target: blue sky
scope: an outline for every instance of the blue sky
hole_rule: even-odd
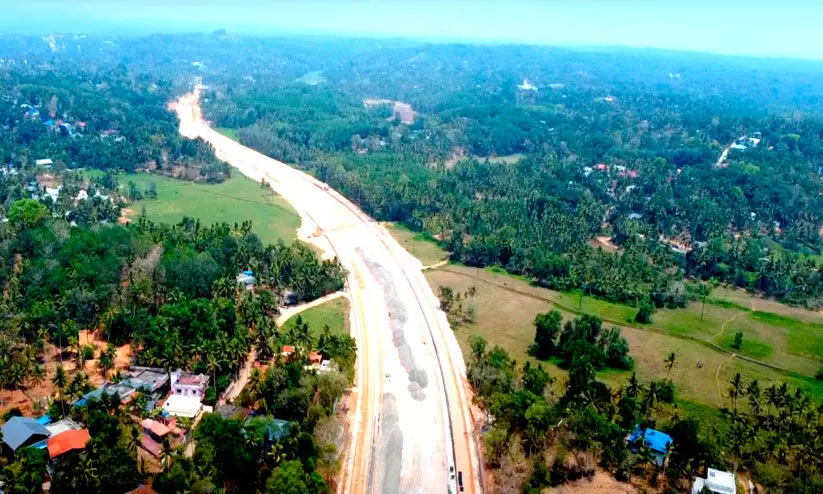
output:
[[[38,34],[54,31],[142,34],[152,32],[207,31],[222,28],[235,32],[263,35],[306,34],[421,38],[453,41],[539,44],[649,47],[742,55],[823,59],[823,2],[812,0],[579,0],[361,0],[301,0],[0,0],[0,32],[22,32]]]

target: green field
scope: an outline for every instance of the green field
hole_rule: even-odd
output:
[[[324,326],[328,325],[332,334],[349,334],[349,304],[346,298],[341,297],[311,308],[304,311],[299,314],[302,318],[304,322],[308,323],[312,334],[317,336],[322,331]],[[295,326],[297,315],[288,319],[284,325],[284,330]]]
[[[229,128],[218,128],[214,129],[216,130],[221,134],[234,140],[239,142],[240,141],[237,129]]]
[[[296,79],[296,82],[300,82],[308,85],[315,86],[325,82],[326,79],[323,76],[323,71],[313,71],[307,73]]]
[[[493,345],[503,346],[520,362],[530,358],[526,353],[534,337],[533,319],[537,314],[557,307],[567,320],[584,311],[603,317],[605,326],[619,325],[630,346],[640,380],[661,379],[668,375],[663,359],[668,353],[676,352],[677,362],[670,376],[677,387],[679,396],[694,403],[715,406],[728,405],[725,394],[728,381],[738,371],[748,380],[759,378],[762,386],[772,382],[788,381],[823,398],[823,383],[812,378],[820,365],[821,353],[812,342],[820,338],[819,326],[789,316],[749,310],[752,301],[736,293],[737,302],[732,304],[706,304],[704,319],[700,320],[701,304],[692,302],[686,309],[660,310],[654,314],[652,324],[640,326],[632,321],[637,309],[573,293],[562,293],[534,286],[523,278],[509,275],[498,270],[449,265],[445,268],[428,271],[426,275],[433,289],[446,285],[463,292],[473,285],[476,289],[474,304],[477,310],[477,323],[455,328],[455,334],[465,352],[472,333],[482,335]],[[611,385],[620,385],[628,378],[629,372],[608,370],[601,373],[598,377]],[[787,369],[789,373],[738,358],[713,348],[711,344]],[[744,332],[743,350],[732,350],[731,345],[736,331]],[[794,339],[807,340],[805,356],[794,352]],[[552,375],[565,376],[563,369],[551,366]],[[817,313],[802,311],[807,320],[817,318]],[[786,306],[785,314],[800,310]]]
[[[400,224],[394,223],[386,223],[385,226],[391,235],[410,253],[419,259],[424,266],[434,264],[449,258],[448,252],[439,247],[436,241],[424,233],[418,233],[411,230]]]
[[[120,184],[125,185],[133,181],[140,189],[145,189],[152,182],[156,183],[158,195],[157,200],[141,200],[128,205],[133,211],[132,219],[141,214],[144,208],[148,218],[156,222],[174,223],[179,222],[183,217],[198,218],[203,223],[225,222],[231,224],[249,220],[253,221],[253,230],[264,243],[271,243],[279,239],[290,242],[296,238],[296,231],[300,223],[299,216],[285,200],[251,180],[235,172],[229,180],[219,184],[196,183],[145,173],[120,176]]]

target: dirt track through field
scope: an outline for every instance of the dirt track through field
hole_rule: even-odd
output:
[[[264,179],[299,212],[302,220],[299,237],[340,260],[350,273],[345,284],[351,300],[351,327],[358,346],[358,358],[348,445],[344,450],[342,473],[337,492],[442,492],[456,489],[455,480],[450,478],[450,466],[463,473],[465,492],[481,492],[478,456],[465,387],[465,368],[459,346],[435,297],[422,274],[420,263],[405,251],[381,226],[328,186],[301,172],[243,146],[211,129],[202,119],[197,91],[180,99],[174,106],[181,120],[181,133],[188,137],[201,137],[214,146],[216,154],[250,178],[259,181]]]

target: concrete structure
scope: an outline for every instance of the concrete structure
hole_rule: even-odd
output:
[[[202,409],[202,404],[199,397],[171,394],[163,406],[163,411],[170,415],[178,417],[194,418]]]
[[[169,376],[165,369],[159,368],[132,366],[129,371],[126,378],[122,382],[126,382],[136,389],[141,389],[147,392],[154,392],[158,390],[168,382]]]
[[[171,386],[173,394],[197,398],[199,401],[203,399],[209,380],[208,376],[202,374],[198,375],[182,371],[178,370],[171,373]]]
[[[51,435],[53,437],[68,431],[77,430],[81,430],[83,427],[69,418],[65,418],[56,422],[44,425]]]
[[[707,471],[707,478],[695,477],[691,492],[694,494],[699,494],[704,487],[708,487],[709,491],[715,494],[736,494],[736,480],[734,474],[709,468]]]

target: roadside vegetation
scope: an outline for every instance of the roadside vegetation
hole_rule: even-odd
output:
[[[331,335],[346,335],[350,334],[349,321],[349,306],[348,299],[341,297],[307,309],[288,319],[283,325],[283,329],[288,330],[303,324],[307,324],[315,336],[319,336],[321,332],[325,332],[327,326]]]

